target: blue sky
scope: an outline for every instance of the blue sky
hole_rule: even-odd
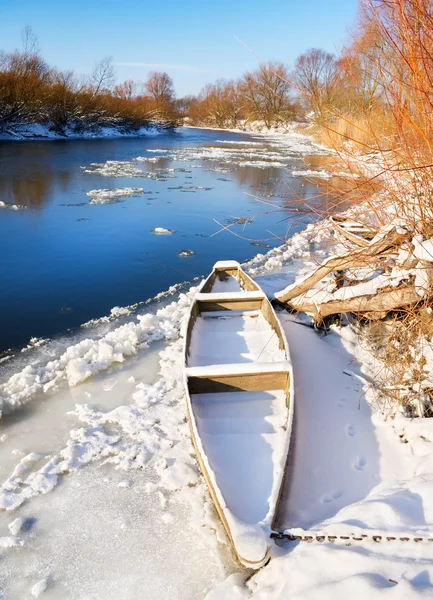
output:
[[[37,36],[43,57],[51,64],[63,69],[72,69],[80,74],[90,73],[96,61],[107,55],[113,55],[118,80],[132,79],[143,82],[150,70],[166,70],[173,79],[178,96],[198,92],[203,85],[218,78],[237,78],[246,71],[257,68],[258,60],[233,37],[238,37],[263,60],[280,60],[291,65],[300,53],[311,47],[319,47],[333,52],[350,39],[349,29],[355,23],[358,0],[129,0],[125,2],[118,0],[0,0],[0,49],[12,51],[21,45],[21,32],[26,25],[30,25]]]

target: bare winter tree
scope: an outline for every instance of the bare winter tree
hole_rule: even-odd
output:
[[[91,77],[91,84],[93,91],[93,98],[99,94],[104,90],[110,90],[114,84],[115,74],[113,63],[113,58],[110,56],[106,56],[96,64]]]
[[[218,127],[227,127],[225,126],[235,127],[237,123],[242,106],[242,100],[240,96],[238,83],[232,81],[228,81],[224,79],[219,79],[214,83],[208,84],[204,87],[199,96],[200,106],[198,107],[199,117],[205,122]]]
[[[339,92],[343,73],[339,63],[334,54],[329,53],[321,49],[313,48],[300,55],[296,61],[293,77],[293,81],[296,86],[303,96],[304,102],[308,108],[314,109],[320,116],[327,107],[334,105]]]
[[[144,85],[146,92],[159,103],[172,102],[175,96],[173,81],[167,73],[163,72],[150,72],[147,80]]]
[[[292,103],[290,99],[291,86],[289,82],[289,77],[287,69],[282,63],[274,62],[270,62],[260,66],[257,70],[251,73],[247,73],[242,79],[240,85],[240,90],[248,106],[248,110],[252,118],[263,120],[267,127],[271,127],[273,123],[287,120],[293,111]]]
[[[39,54],[39,45],[37,36],[28,24],[21,33],[23,52],[24,56],[34,56]]]
[[[131,100],[136,92],[136,84],[131,80],[127,80],[122,83],[115,86],[113,90],[113,94],[118,97],[124,100]]]

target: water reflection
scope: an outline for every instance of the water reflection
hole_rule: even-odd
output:
[[[73,175],[69,172],[65,171],[57,172],[36,172],[31,172],[26,175],[11,174],[8,176],[0,176],[0,198],[7,204],[23,206],[28,208],[41,209],[52,193],[57,186],[61,191],[67,190]]]

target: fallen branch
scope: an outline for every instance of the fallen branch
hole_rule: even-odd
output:
[[[335,270],[341,270],[365,266],[371,262],[371,258],[377,259],[382,254],[399,244],[408,237],[407,233],[398,233],[394,227],[388,232],[371,243],[366,247],[356,251],[337,256],[332,256],[323,263],[314,271],[299,281],[286,287],[281,291],[276,293],[275,296],[279,301],[286,303],[291,299],[304,293],[315,285],[331,272]]]
[[[367,247],[369,243],[367,239],[358,235],[354,233],[349,229],[347,229],[341,225],[335,220],[331,217],[330,220],[336,234],[339,238],[343,238],[361,247]]]
[[[372,319],[374,314],[379,315],[375,318],[380,318],[389,311],[415,304],[421,300],[413,285],[406,285],[399,288],[386,289],[378,290],[373,293],[357,296],[346,299],[336,299],[332,298],[322,303],[315,304],[311,299],[304,299],[302,297],[293,298],[289,304],[292,309],[298,312],[304,312],[313,314],[316,321],[320,321],[327,316],[339,313],[356,313],[369,314]]]

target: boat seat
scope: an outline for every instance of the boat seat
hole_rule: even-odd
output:
[[[211,365],[195,367],[186,367],[185,372],[190,393],[213,393],[235,391],[253,391],[283,389],[287,389],[289,381],[289,374],[291,366],[287,360],[277,362],[261,362]]]
[[[289,361],[280,361],[276,362],[234,363],[201,366],[185,367],[186,377],[203,377],[228,375],[246,375],[256,373],[289,372],[291,366]]]
[[[199,302],[210,302],[227,301],[234,300],[232,301],[253,300],[261,300],[267,297],[260,289],[256,291],[225,292],[215,293],[196,293],[195,300]]]

